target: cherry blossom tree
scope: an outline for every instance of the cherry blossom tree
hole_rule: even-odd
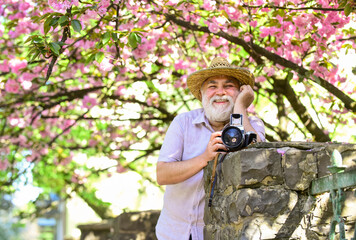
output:
[[[55,0],[44,1],[14,0],[3,0],[0,5],[1,20],[0,87],[0,188],[3,193],[15,192],[14,183],[30,172],[35,185],[43,189],[37,200],[45,199],[51,191],[69,199],[74,192],[84,199],[101,218],[111,217],[110,205],[97,198],[93,184],[97,179],[113,172],[134,171],[140,174],[144,180],[156,185],[154,178],[155,160],[170,122],[179,113],[199,107],[199,102],[193,98],[186,86],[186,78],[191,72],[207,67],[212,59],[217,56],[227,57],[233,65],[250,69],[256,77],[254,106],[248,110],[264,120],[268,141],[343,141],[355,143],[356,139],[352,134],[356,120],[356,83],[354,74],[345,70],[340,66],[342,53],[348,54],[355,50],[355,2],[351,0],[333,1],[319,0],[311,1],[289,0],[221,1],[199,0],[190,1],[164,0],[105,0],[101,1]],[[87,159],[104,157],[112,162],[111,166],[87,165]],[[35,201],[30,209],[23,217],[41,213]],[[24,161],[31,164],[23,166]]]

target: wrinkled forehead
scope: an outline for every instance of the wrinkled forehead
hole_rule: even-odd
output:
[[[216,75],[218,76],[213,76],[208,78],[203,82],[201,87],[202,87],[207,84],[212,83],[217,83],[219,81],[225,81],[225,83],[233,83],[239,85],[237,86],[241,86],[240,81],[234,77],[230,76],[222,75]]]

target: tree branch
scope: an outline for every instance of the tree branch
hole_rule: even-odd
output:
[[[293,70],[306,78],[318,84],[327,90],[341,100],[344,104],[346,108],[356,113],[356,101],[351,98],[343,92],[333,85],[322,78],[318,77],[314,75],[308,70],[292,62],[253,43],[247,43],[242,39],[228,34],[222,31],[220,31],[214,35],[222,37],[231,42],[241,46],[255,59],[257,64],[259,65],[263,63],[261,56],[265,57],[274,63]],[[193,24],[189,22],[178,19],[175,15],[165,14],[168,21],[171,21],[179,26],[189,29],[193,31],[199,31],[211,34],[208,27],[203,27]]]

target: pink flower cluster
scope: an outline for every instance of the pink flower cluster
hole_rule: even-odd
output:
[[[78,6],[79,2],[78,0],[48,0],[49,7],[50,5],[54,10],[59,11],[64,11],[69,8],[73,5]]]
[[[89,97],[87,94],[83,99],[83,106],[88,109],[91,109],[92,107],[97,105],[97,99],[95,98]]]
[[[148,53],[154,49],[156,45],[156,40],[152,38],[148,40],[149,39],[143,38],[142,41],[142,43],[138,45],[138,46],[133,52],[132,50],[132,54],[136,59],[145,58],[146,58]]]

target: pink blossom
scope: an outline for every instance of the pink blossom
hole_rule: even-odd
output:
[[[92,98],[86,95],[83,99],[83,105],[84,107],[89,109],[92,108],[92,107],[97,105],[97,100],[94,98]]]
[[[5,85],[5,89],[7,92],[14,93],[18,93],[19,91],[20,86],[18,82],[14,80],[10,79],[9,78]]]
[[[27,91],[31,89],[32,85],[32,82],[28,81],[23,81],[21,84],[22,88]]]
[[[249,42],[251,39],[252,38],[248,35],[246,35],[245,37],[244,35],[244,40],[245,42]]]
[[[279,149],[277,149],[277,152],[283,156],[285,154],[285,150]]]
[[[115,65],[111,64],[109,59],[105,57],[98,66],[101,71],[107,72],[111,71],[114,66]]]
[[[12,118],[7,119],[9,120],[9,124],[12,126],[16,126],[20,128],[24,128],[25,126],[25,122],[23,118],[14,117]]]
[[[133,55],[136,59],[143,58],[147,57],[147,51],[144,50],[139,48],[137,48],[133,51],[132,52]]]
[[[147,16],[143,15],[145,16],[142,16],[140,17],[138,23],[137,21],[137,26],[142,28],[143,27],[149,24],[149,18],[148,20]]]
[[[263,70],[267,75],[268,76],[273,76],[275,72],[275,69],[272,67],[264,67]]]
[[[225,11],[228,15],[231,20],[238,21],[240,18],[240,13],[235,7],[229,6],[230,7],[225,7],[224,9]]]
[[[266,81],[266,77],[264,76],[259,76],[255,78],[256,82],[262,82]]]
[[[250,27],[251,26],[255,28],[257,25],[257,21],[251,21],[250,23]]]
[[[100,15],[104,15],[107,11],[107,9],[110,4],[110,0],[101,0],[100,2],[99,0],[99,5],[98,10],[97,10]]]
[[[260,30],[260,36],[263,38],[267,37],[269,34],[269,29],[266,27],[261,27]]]
[[[22,69],[26,67],[27,67],[27,60],[24,59],[22,60],[18,58],[14,58],[9,61],[9,65],[14,73],[18,74],[20,69]]]
[[[308,41],[304,41],[303,43],[302,41],[302,48],[304,52],[305,50],[305,52],[309,50],[310,49],[310,45]]]
[[[180,59],[174,64],[174,68],[177,70],[183,69],[181,70],[183,70],[189,67],[188,63],[185,61],[181,59]]]
[[[225,17],[219,16],[221,17],[214,17],[213,16],[212,21],[218,25],[224,25],[226,23],[227,19]]]
[[[228,43],[228,41],[227,40],[223,38],[218,38],[214,37],[210,40],[212,41],[212,45],[215,47],[219,47],[225,45],[229,44]]]
[[[215,33],[219,32],[219,30],[220,30],[218,25],[214,23],[208,22],[207,21],[208,28],[210,32]]]
[[[261,33],[260,34],[261,37],[263,38],[269,35],[271,35],[271,36],[279,30],[275,27],[261,27],[260,30]]]
[[[117,173],[123,173],[127,171],[126,167],[125,169],[121,164],[118,164],[116,169]]]
[[[48,0],[48,4],[54,9],[58,11],[63,11],[69,8],[73,5],[78,6],[78,0],[59,0],[61,1],[55,0]]]
[[[30,73],[26,72],[22,74],[19,79],[19,82],[28,81],[32,81],[36,76],[37,75]]]
[[[8,160],[4,159],[5,160],[0,160],[0,170],[3,171],[4,171],[8,168],[9,164]]]
[[[9,72],[10,70],[9,63],[8,65],[8,60],[6,59],[1,63],[0,64],[0,71],[3,72]]]
[[[214,10],[216,5],[216,1],[208,0],[204,0],[203,7],[204,9],[209,11]]]
[[[120,85],[115,92],[116,95],[122,96],[126,93],[126,89],[125,86],[121,85]]]
[[[30,4],[26,2],[20,2],[19,5],[19,9],[21,12],[25,11],[30,8]]]

